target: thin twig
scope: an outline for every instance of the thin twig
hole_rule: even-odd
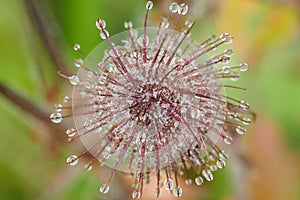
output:
[[[48,52],[53,63],[56,68],[57,71],[61,71],[66,72],[68,71],[64,60],[60,51],[59,45],[57,44],[57,40],[54,35],[56,35],[54,33],[49,30],[53,30],[55,29],[51,28],[51,24],[52,24],[43,11],[41,6],[39,5],[39,1],[28,0],[24,0],[25,7],[27,10],[28,15],[33,23],[36,27],[43,42],[45,46],[45,48]]]

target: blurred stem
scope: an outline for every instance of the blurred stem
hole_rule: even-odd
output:
[[[61,126],[54,126],[50,121],[49,117],[49,113],[47,113],[43,110],[42,110],[35,105],[30,102],[20,95],[10,89],[4,85],[5,84],[0,83],[0,94],[1,94],[16,105],[26,112],[38,119],[42,122],[50,129],[53,134],[50,135],[50,139],[49,143],[52,147],[60,143],[58,142],[63,140],[61,140],[62,136],[61,132],[64,132],[65,127]]]
[[[60,51],[59,45],[57,44],[57,40],[54,35],[53,31],[50,30],[54,30],[51,26],[52,24],[49,19],[45,16],[45,12],[42,9],[41,5],[39,5],[40,1],[28,0],[24,0],[25,7],[26,9],[31,22],[35,25],[40,36],[45,46],[45,48],[48,52],[53,63],[56,68],[56,71],[61,71],[66,72],[68,71],[64,60]]]
[[[0,83],[0,93],[12,102],[17,105],[25,111],[29,113],[39,119],[45,122],[47,121],[48,123],[49,119],[49,116],[45,112],[38,108],[30,102],[24,98],[20,95],[16,93],[4,85],[5,84]]]

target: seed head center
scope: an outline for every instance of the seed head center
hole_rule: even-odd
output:
[[[148,126],[152,122],[153,118],[161,117],[170,118],[168,114],[169,108],[173,106],[174,102],[174,94],[171,90],[166,87],[155,84],[145,84],[138,89],[132,96],[134,100],[130,108],[130,113],[132,117],[137,118],[138,122]],[[165,120],[168,121],[169,119]]]

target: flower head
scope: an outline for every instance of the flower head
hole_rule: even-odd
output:
[[[96,161],[104,164],[114,169],[105,184],[100,187],[100,192],[105,193],[109,192],[109,185],[117,170],[133,174],[135,185],[132,198],[141,198],[144,183],[150,175],[156,176],[157,186],[156,195],[160,195],[162,185],[176,196],[182,196],[182,189],[178,183],[177,176],[186,175],[186,184],[191,184],[193,179],[197,185],[202,185],[204,180],[212,181],[214,171],[225,167],[228,155],[217,146],[218,141],[223,140],[227,145],[233,141],[229,130],[235,129],[236,134],[244,134],[246,130],[243,125],[248,124],[252,121],[242,115],[242,110],[249,110],[248,102],[228,97],[225,93],[225,88],[244,89],[235,86],[225,85],[222,80],[229,78],[234,80],[239,78],[239,72],[247,71],[248,65],[227,66],[234,51],[230,49],[215,55],[209,53],[222,45],[232,43],[233,39],[230,35],[226,33],[219,36],[211,36],[200,44],[192,40],[189,36],[190,32],[194,25],[194,21],[186,21],[183,30],[176,30],[180,17],[188,13],[188,5],[173,3],[169,6],[170,14],[162,19],[158,27],[148,27],[148,15],[153,6],[152,2],[148,1],[146,5],[146,14],[143,28],[134,30],[132,22],[126,21],[124,25],[126,31],[114,36],[110,37],[104,19],[97,19],[96,26],[100,31],[100,37],[105,40],[87,55],[81,51],[80,45],[75,44],[74,49],[85,56],[85,60],[76,59],[74,65],[79,68],[77,75],[68,76],[62,75],[74,86],[72,99],[65,99],[65,101],[72,100],[72,111],[76,128],[69,128],[66,132],[70,141],[80,138],[87,150],[78,156],[72,155],[67,160],[67,165],[76,165],[79,158],[89,151],[95,158],[85,167],[89,170]],[[57,112],[49,116],[54,123],[60,123],[65,116],[61,114],[61,110],[69,107],[56,104]],[[190,168],[194,169],[194,177],[192,177],[186,172]],[[170,25],[170,19],[175,17],[175,23]],[[163,172],[167,178],[162,180]]]

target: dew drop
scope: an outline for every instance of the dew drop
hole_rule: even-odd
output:
[[[50,116],[51,121],[54,123],[58,123],[62,122],[63,117],[62,116],[60,113],[52,113]]]
[[[73,128],[71,128],[67,130],[66,133],[68,137],[74,137],[76,134],[76,130]]]
[[[226,163],[223,159],[219,159],[216,164],[217,164],[217,167],[221,169],[225,168],[226,164]]]
[[[213,172],[217,171],[217,166],[215,165],[210,165],[210,170]]]
[[[87,73],[87,77],[90,78],[94,77],[93,76],[93,72],[92,71],[88,71]]]
[[[232,56],[234,54],[234,50],[232,49],[228,49],[224,51],[225,55],[230,56]]]
[[[229,75],[233,76],[231,78],[232,81],[237,81],[238,80],[240,75],[238,74],[240,73],[234,72],[233,72]]]
[[[147,10],[151,10],[153,7],[153,2],[152,1],[148,1],[146,4],[146,8]]]
[[[186,15],[188,12],[188,5],[187,5],[184,3],[182,3],[177,10],[178,14],[182,15]]]
[[[100,187],[99,191],[104,194],[108,193],[109,191],[109,186],[105,184],[104,184]]]
[[[231,72],[231,68],[229,66],[226,66],[222,67],[222,73],[225,74],[229,74]]]
[[[96,21],[96,27],[100,30],[102,30],[101,27],[101,25],[103,29],[106,27],[106,22],[102,19],[98,18]]]
[[[74,76],[70,76],[69,79],[70,84],[75,86],[76,85],[79,83],[79,78],[77,76],[73,75]]]
[[[63,100],[65,103],[69,101],[69,97],[68,96],[64,96],[63,99]]]
[[[226,144],[231,144],[233,140],[230,136],[224,136],[224,138],[223,139]]]
[[[243,123],[243,124],[248,125],[251,123],[251,119],[243,117],[245,118],[242,119]]]
[[[84,166],[85,170],[87,171],[91,171],[92,169],[92,165],[90,164],[88,164]]]
[[[94,125],[93,120],[88,120],[84,123],[84,127],[88,130],[90,130],[94,128]]]
[[[70,166],[75,166],[78,162],[78,157],[76,155],[72,155],[68,157],[66,161],[66,163]]]
[[[182,195],[182,190],[183,192],[182,188],[178,186],[179,187],[174,188],[172,191],[173,195],[177,197],[181,197]]]
[[[244,100],[241,100],[240,103],[239,107],[243,109],[244,110],[248,110],[250,107],[249,103]]]
[[[215,41],[217,39],[216,35],[210,35],[209,38],[210,41]]]
[[[170,179],[166,179],[164,183],[164,185],[165,189],[170,191],[171,190],[173,189],[174,185],[174,184],[173,180],[169,178]]]
[[[62,108],[62,105],[60,104],[54,104],[55,111],[57,112],[61,112]]]
[[[169,6],[169,10],[173,13],[177,12],[178,10],[178,4],[174,2]]]
[[[207,169],[203,169],[205,170],[202,170],[202,174],[205,178],[207,181],[212,181],[213,179],[213,175],[211,171]]]
[[[162,18],[161,27],[166,28],[170,27],[169,26],[169,23],[166,17],[164,17]]]
[[[222,151],[219,155],[220,158],[224,160],[227,160],[229,158],[229,154],[224,151]]]
[[[192,179],[186,179],[185,182],[186,185],[191,185],[192,183]]]
[[[222,35],[221,33],[220,39],[221,39],[228,44],[231,44],[233,41],[232,35],[231,37],[228,33],[223,33]]]
[[[130,21],[125,21],[124,23],[124,27],[127,29],[131,29],[133,27],[133,23]]]
[[[228,64],[230,60],[230,57],[225,55],[222,57],[221,58],[221,62],[224,64]]]
[[[244,64],[240,64],[239,67],[240,71],[243,72],[247,71],[248,69],[248,64],[246,63],[242,63]]]
[[[138,191],[133,191],[132,194],[132,198],[135,199],[139,199],[141,197],[141,193]]]
[[[202,177],[200,176],[199,176],[195,178],[195,181],[196,185],[200,186],[201,185],[202,185],[204,181]]]
[[[138,45],[142,47],[144,47],[144,36],[142,36],[144,35],[140,36],[137,40]],[[149,38],[146,34],[146,46],[150,45],[149,44]]]
[[[100,38],[105,39],[109,37],[109,33],[105,28],[104,31],[100,32]]]
[[[73,47],[74,50],[77,51],[80,49],[80,45],[78,44],[74,44]]]
[[[238,134],[242,135],[246,133],[246,129],[245,128],[241,126],[237,126],[236,131]]]
[[[193,24],[193,21],[191,20],[187,20],[186,19],[185,24],[188,28],[191,28]]]
[[[75,59],[74,62],[74,66],[78,68],[82,66],[83,64],[83,60],[81,59]]]

